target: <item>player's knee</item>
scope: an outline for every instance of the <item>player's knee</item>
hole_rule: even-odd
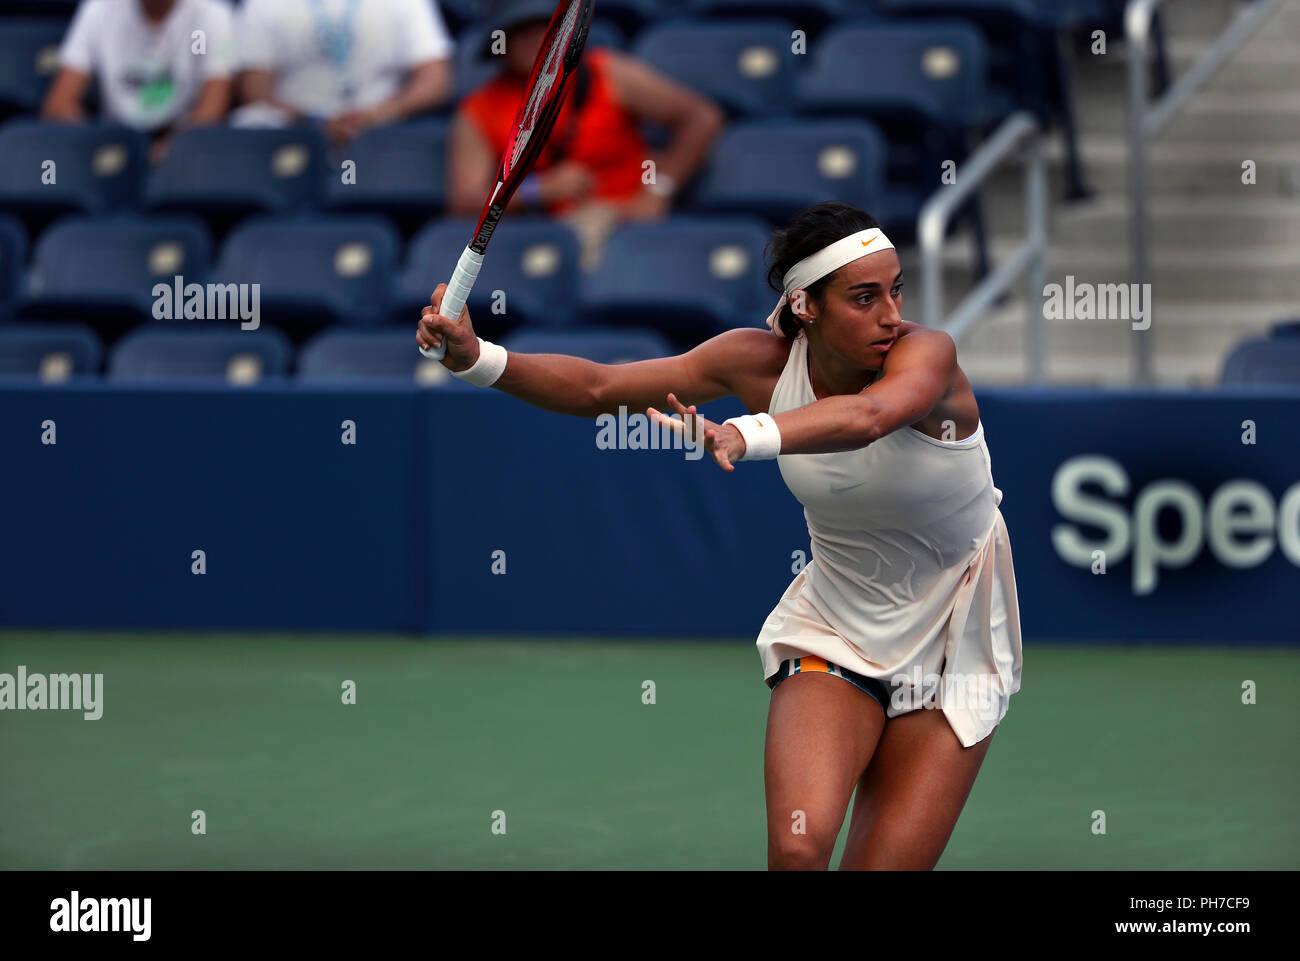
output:
[[[809,834],[782,833],[769,839],[768,850],[768,864],[770,870],[824,870],[828,867],[835,840],[834,836],[825,839]]]

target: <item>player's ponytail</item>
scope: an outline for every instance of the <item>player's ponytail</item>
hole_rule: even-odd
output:
[[[785,227],[776,229],[768,246],[768,254],[772,261],[768,273],[768,284],[778,293],[783,293],[783,279],[788,270],[801,260],[846,237],[863,230],[879,227],[877,221],[868,212],[844,203],[832,201],[816,204],[798,213]],[[779,322],[786,337],[793,338],[799,332],[800,324],[788,304],[781,308]],[[805,291],[816,304],[819,300],[833,273],[810,285]]]

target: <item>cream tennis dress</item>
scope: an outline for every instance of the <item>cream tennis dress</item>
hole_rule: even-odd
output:
[[[940,707],[964,747],[983,741],[1005,715],[1010,697],[1020,686],[1022,650],[1016,587],[1007,528],[998,506],[1003,495],[994,485],[981,422],[972,437],[947,443],[908,427],[901,428],[862,449],[846,452],[778,456],[778,465],[786,484],[805,509],[813,557],[795,578],[765,622],[757,640],[765,678],[773,676],[784,660],[810,654],[884,683],[890,690],[889,718],[927,704]],[[795,339],[768,408],[772,415],[816,402],[808,372],[806,337]]]

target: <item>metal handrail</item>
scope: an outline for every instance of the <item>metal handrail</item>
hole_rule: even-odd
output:
[[[1128,95],[1127,114],[1129,169],[1131,279],[1139,290],[1145,289],[1149,277],[1147,187],[1148,144],[1240,45],[1250,38],[1281,4],[1284,0],[1257,0],[1240,12],[1198,60],[1156,103],[1148,108],[1149,91],[1147,68],[1150,50],[1152,19],[1165,0],[1131,0],[1125,11],[1125,28],[1128,57]],[[1153,381],[1152,356],[1154,302],[1149,302],[1146,317],[1141,326],[1134,324],[1132,329],[1146,334],[1135,339],[1134,377],[1140,384]]]
[[[1046,162],[1042,150],[1039,124],[1032,114],[1022,110],[1008,117],[962,166],[955,184],[943,187],[926,202],[919,215],[917,232],[921,261],[922,318],[925,326],[944,330],[956,339],[1025,272],[1028,280],[1027,337],[1032,382],[1041,384],[1044,378],[1043,297],[1046,268],[1048,207]],[[987,277],[944,319],[943,247],[949,223],[963,204],[1003,161],[1027,142],[1025,180],[1027,239],[1001,267]]]

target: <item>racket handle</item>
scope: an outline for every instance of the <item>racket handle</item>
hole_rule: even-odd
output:
[[[462,253],[454,270],[439,311],[441,316],[454,320],[458,318],[474,285],[482,265],[484,257],[467,247]],[[429,359],[440,360],[445,356],[446,342],[435,348],[429,349],[420,348],[420,353]]]

